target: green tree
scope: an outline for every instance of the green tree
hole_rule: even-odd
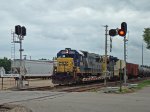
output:
[[[144,32],[143,37],[144,40],[147,45],[147,49],[150,49],[150,28],[145,28]]]
[[[11,69],[11,60],[6,58],[5,56],[3,59],[0,59],[0,67],[4,67],[4,68],[6,72],[6,73],[10,73],[9,72]]]

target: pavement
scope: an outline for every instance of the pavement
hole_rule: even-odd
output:
[[[4,104],[15,105],[20,105],[29,109],[33,112],[150,112],[150,87],[149,87],[144,88],[144,89],[134,93],[122,94],[107,94],[100,92],[84,92],[80,93],[76,92],[72,93],[59,92],[41,91],[0,91],[0,105]]]

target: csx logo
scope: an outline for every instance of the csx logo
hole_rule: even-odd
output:
[[[59,62],[59,66],[63,66],[61,65],[66,66],[68,65],[68,62]]]

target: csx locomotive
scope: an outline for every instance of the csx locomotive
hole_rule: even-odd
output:
[[[104,78],[116,80],[120,77],[120,74],[124,75],[123,74],[124,69],[125,65],[125,63],[123,60],[119,60],[117,57],[109,56],[107,58],[107,75],[103,75],[106,73],[104,68],[105,68],[104,56],[93,53],[90,53],[86,51],[82,51],[74,50],[70,48],[65,48],[67,49],[62,50],[57,53],[57,57],[56,64],[54,67],[54,72],[52,76],[52,82],[55,84],[70,84],[74,83],[92,81],[99,80],[103,80]],[[141,77],[150,76],[150,68],[148,67],[140,66],[137,64],[130,63],[126,63],[127,77],[130,78],[134,78]]]
[[[72,50],[71,48],[67,48],[64,50],[62,50],[57,53],[57,63],[55,67],[54,68],[54,76],[53,74],[52,78],[53,83],[62,84],[76,83],[79,82],[86,80],[89,80],[93,78],[93,80],[102,76],[102,63],[100,63],[102,56],[101,56],[97,54],[91,53],[86,52],[88,51],[82,51]]]

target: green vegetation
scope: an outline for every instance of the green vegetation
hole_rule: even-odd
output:
[[[144,32],[143,37],[144,40],[147,45],[147,49],[150,49],[150,28],[145,28]]]
[[[11,69],[11,60],[6,58],[5,56],[3,59],[0,59],[0,67],[4,67],[4,68],[6,72],[6,73],[10,73],[9,72]]]
[[[136,91],[148,86],[150,86],[150,80],[145,80],[141,82],[139,82],[136,86],[136,84],[132,86],[122,86],[122,88],[121,92],[119,88],[118,90],[108,89],[106,87],[106,91],[104,88],[104,92],[106,93],[110,93],[123,94],[136,92]],[[88,92],[97,92],[101,89],[99,89],[93,88],[95,89],[92,89]]]
[[[135,91],[132,89],[130,89],[126,87],[124,87],[121,92],[119,90],[118,93],[131,93]]]
[[[123,88],[121,93],[129,93],[134,92],[145,87],[150,86],[150,80],[145,80],[143,81],[139,83],[138,83],[137,87],[129,88],[125,87],[127,88]]]
[[[147,80],[140,82],[138,85],[137,89],[142,89],[142,88],[150,85],[150,80]]]

